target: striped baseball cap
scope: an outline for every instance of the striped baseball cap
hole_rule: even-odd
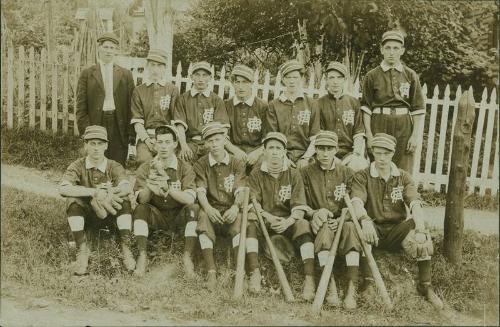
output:
[[[404,37],[402,33],[402,32],[395,30],[390,30],[392,31],[388,31],[383,34],[381,44],[384,44],[385,42],[390,40],[399,42],[403,44],[404,46]]]
[[[334,61],[331,61],[328,65],[325,71],[326,72],[328,72],[332,70],[338,71],[340,73],[345,77],[347,76],[347,71],[348,73],[347,67],[342,63]]]
[[[315,141],[315,146],[321,145],[326,146],[335,146],[335,148],[338,144],[338,137],[336,133],[332,131],[321,130],[316,136]]]
[[[98,37],[97,41],[99,44],[106,41],[110,41],[116,44],[117,45],[119,45],[119,40],[117,36],[114,33],[110,32],[105,32]]]
[[[294,59],[295,60],[289,60],[282,64],[280,68],[281,74],[282,77],[286,76],[288,73],[299,70],[301,74],[304,74],[305,69],[303,64],[302,64],[298,61]]]
[[[158,62],[164,64],[166,64],[167,57],[167,53],[164,51],[160,49],[151,49],[148,54],[147,59],[147,60],[152,61]]]
[[[86,127],[83,137],[84,140],[95,139],[99,139],[108,142],[107,131],[105,127],[97,125],[91,125]]]
[[[196,71],[201,69],[204,70],[210,74],[211,74],[211,67],[209,63],[205,61],[200,61],[202,62],[197,62],[193,64],[192,69],[192,73],[195,73]]]
[[[276,140],[280,142],[284,145],[285,149],[287,146],[287,139],[285,135],[279,132],[268,132],[266,136],[263,138],[262,143],[264,144],[269,140]]]
[[[238,65],[235,65],[231,73],[231,76],[240,76],[245,78],[251,82],[255,81],[254,80],[254,70],[249,67],[245,65],[241,64],[236,64]]]
[[[225,134],[227,131],[229,126],[220,122],[216,121],[214,121],[207,123],[202,129],[202,139],[206,139],[213,135],[218,134]]]
[[[373,138],[371,143],[371,147],[381,147],[389,150],[394,152],[397,142],[396,138],[394,136],[383,133],[376,133]]]

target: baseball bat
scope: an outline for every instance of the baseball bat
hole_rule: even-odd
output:
[[[234,291],[233,294],[233,298],[238,299],[243,295],[243,287],[245,275],[245,271],[246,239],[246,234],[248,214],[249,204],[249,190],[247,186],[243,190],[244,194],[244,198],[243,205],[241,226],[239,244],[237,262]]]
[[[333,266],[337,251],[341,233],[345,219],[346,212],[343,211],[338,224],[338,228],[335,235],[332,245],[329,251],[328,257],[324,267],[322,273],[315,296],[312,306],[312,313],[318,314],[321,310],[328,287],[333,268]]]
[[[388,309],[392,309],[393,305],[388,293],[377,265],[375,260],[363,237],[362,230],[357,217],[355,214],[354,208],[350,199],[349,195],[347,193],[344,195],[344,199],[349,211],[358,236],[362,245],[362,247],[366,257],[375,282],[375,284],[382,298],[383,303]]]
[[[256,209],[260,206],[255,199],[252,199],[252,202],[263,233],[267,244],[269,248],[274,266],[278,275],[279,280],[286,302],[294,302],[294,297],[291,288],[289,284],[282,266],[277,254],[270,238],[266,227],[260,212]]]

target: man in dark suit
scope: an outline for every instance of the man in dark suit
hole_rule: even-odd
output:
[[[99,60],[97,64],[83,70],[79,79],[77,87],[77,106],[76,111],[77,123],[80,134],[84,132],[86,127],[90,125],[100,125],[106,127],[109,140],[109,146],[106,153],[106,157],[125,165],[128,149],[128,140],[133,131],[130,126],[131,112],[131,96],[135,85],[130,71],[113,63],[114,58],[119,44],[118,38],[112,33],[104,33],[98,39],[98,48]]]

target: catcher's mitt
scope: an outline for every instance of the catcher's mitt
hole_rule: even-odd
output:
[[[419,242],[416,238],[416,234],[415,230],[411,230],[405,238],[401,244],[401,245],[406,253],[413,258],[418,259],[427,259],[433,255],[433,245],[430,233],[426,230],[422,233],[425,237]]]
[[[120,210],[122,208],[121,204],[123,200],[118,194],[120,191],[117,189],[115,190],[108,184],[99,187],[99,190],[91,200],[91,205],[95,212],[98,218],[102,219],[107,218],[108,214],[115,215],[117,214],[117,210]]]

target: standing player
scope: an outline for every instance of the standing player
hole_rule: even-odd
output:
[[[269,103],[269,109],[266,117],[267,131],[273,131],[283,133],[286,137],[288,141],[287,150],[287,154],[290,160],[300,168],[308,164],[310,158],[313,154],[311,142],[320,129],[320,119],[317,102],[304,94],[302,87],[304,71],[304,66],[296,60],[291,60],[284,63],[280,68],[282,79],[282,83],[285,87],[284,92],[276,99]]]
[[[171,124],[173,107],[179,92],[177,88],[173,84],[166,81],[166,64],[167,56],[165,52],[161,50],[151,49],[148,54],[146,67],[147,77],[142,85],[136,87],[133,92],[132,97],[132,118],[130,123],[133,125],[137,136],[137,152],[136,161],[141,164],[152,159],[154,152],[154,144],[152,140],[155,136],[155,128],[162,125]]]
[[[335,157],[338,145],[337,136],[333,131],[322,131],[316,136],[315,143],[316,161],[301,170],[304,184],[307,203],[310,208],[307,213],[307,217],[310,221],[312,230],[316,234],[315,245],[315,251],[318,257],[320,267],[324,267],[338,226],[338,219],[346,205],[343,198],[346,192],[349,192],[354,172],[353,170],[341,164],[339,160]],[[337,251],[338,255],[345,255],[347,270],[347,276],[348,284],[344,300],[344,308],[354,310],[357,306],[356,299],[359,265],[359,253],[362,248],[355,231],[354,224],[350,221],[346,221],[343,225],[340,238],[339,246]],[[336,289],[335,281],[332,277],[326,299],[328,303],[335,306],[339,304]]]
[[[300,251],[304,269],[304,278],[302,298],[308,302],[313,299],[315,294],[314,265],[314,253],[313,236],[309,222],[303,218],[307,209],[303,183],[299,171],[289,166],[289,162],[286,158],[287,139],[284,134],[277,132],[269,132],[263,140],[264,148],[264,159],[260,166],[253,169],[248,179],[252,199],[256,200],[261,206],[255,210],[259,210],[266,224],[270,227],[269,234],[281,234],[290,239]],[[260,273],[258,259],[258,246],[257,235],[261,232],[255,212],[249,212],[248,219],[247,239],[246,243],[248,260],[248,269],[251,273],[249,289],[260,290]]]
[[[119,163],[105,157],[105,152],[108,147],[108,138],[106,128],[101,126],[91,125],[86,128],[83,137],[85,144],[86,157],[78,159],[69,166],[63,176],[60,186],[60,195],[67,198],[66,216],[78,250],[75,271],[75,275],[86,275],[90,250],[87,243],[85,230],[96,230],[100,228],[109,227],[113,229],[117,226],[119,231],[124,265],[128,271],[133,271],[135,267],[135,261],[129,248],[132,219],[131,214],[131,206],[128,197],[132,190],[124,169]]]
[[[411,174],[413,170],[414,154],[417,144],[421,137],[420,133],[425,115],[425,104],[418,76],[416,72],[401,63],[400,57],[405,53],[403,34],[398,31],[388,31],[382,35],[381,52],[384,58],[381,64],[367,73],[363,85],[361,107],[369,146],[374,134],[379,133],[384,133],[394,136],[398,141],[393,160],[397,166]]]
[[[372,139],[372,152],[375,159],[366,170],[357,172],[353,181],[351,193],[353,206],[361,224],[364,238],[366,242],[383,249],[396,250],[403,248],[406,253],[417,260],[418,268],[418,281],[417,290],[422,295],[435,307],[441,309],[443,305],[442,301],[435,293],[431,285],[431,256],[433,252],[433,247],[429,232],[425,228],[421,201],[416,187],[409,173],[397,167],[392,161],[396,148],[396,140],[393,136],[378,132]],[[373,294],[373,281],[366,257],[361,257],[360,268],[365,281],[364,288],[366,294]],[[409,209],[412,217],[407,217],[407,210],[406,205]]]
[[[217,286],[215,262],[213,252],[213,246],[216,240],[216,235],[225,231],[232,239],[233,254],[236,262],[238,251],[240,233],[241,215],[240,210],[242,205],[244,192],[241,192],[245,176],[245,163],[228,153],[224,148],[227,140],[225,126],[219,122],[214,122],[206,124],[202,131],[203,138],[209,151],[209,153],[198,160],[194,166],[196,176],[197,194],[200,205],[199,219],[197,230],[204,260],[206,265],[208,279],[207,285],[210,290],[214,290]]]
[[[177,158],[175,154],[178,143],[177,130],[169,125],[160,125],[155,130],[155,138],[154,149],[158,156],[141,165],[137,170],[135,188],[138,204],[133,213],[134,223],[134,233],[139,251],[135,275],[143,276],[147,267],[147,238],[150,230],[177,228],[183,228],[185,239],[185,246],[183,261],[186,275],[191,279],[194,275],[194,268],[192,257],[197,241],[196,229],[198,212],[198,206],[194,204],[196,196],[195,189],[195,174],[191,165]]]

